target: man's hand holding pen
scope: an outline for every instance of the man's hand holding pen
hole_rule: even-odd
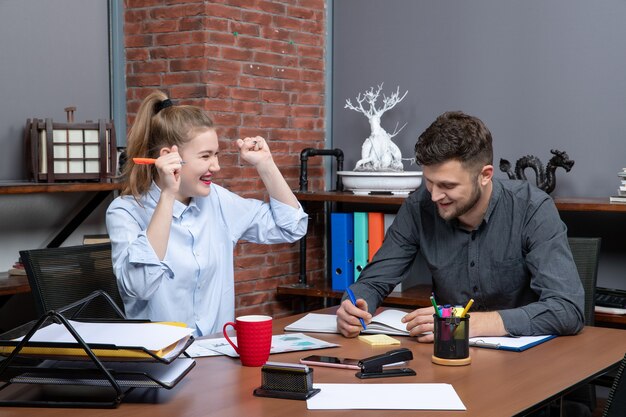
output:
[[[367,302],[359,297],[354,304],[350,299],[344,300],[337,311],[337,327],[341,334],[346,337],[356,337],[364,329],[361,320],[363,320],[367,326],[371,321],[372,317],[368,310]]]

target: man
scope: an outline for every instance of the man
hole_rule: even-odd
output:
[[[500,180],[493,178],[493,157],[491,133],[479,119],[459,112],[447,112],[440,116],[419,138],[415,147],[417,161],[422,165],[425,185],[412,194],[401,207],[380,249],[351,287],[357,299],[356,306],[345,298],[337,312],[338,328],[345,337],[355,337],[361,330],[360,317],[368,324],[373,313],[400,280],[418,252],[422,254],[432,274],[433,291],[439,304],[465,305],[471,297],[475,300],[471,312],[470,337],[512,335],[575,334],[583,328],[584,293],[567,240],[567,231],[551,198],[542,191],[525,181]],[[403,319],[411,335],[421,342],[432,342],[434,307],[426,307],[408,313]]]

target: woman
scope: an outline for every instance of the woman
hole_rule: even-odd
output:
[[[180,321],[195,329],[198,336],[221,331],[223,324],[234,319],[234,282],[233,249],[239,239],[260,243],[280,243],[296,241],[306,233],[307,217],[273,160],[267,143],[260,137],[240,139],[236,141],[241,158],[255,167],[270,196],[270,203],[242,198],[213,183],[213,177],[220,169],[218,158],[218,139],[211,119],[201,108],[185,105],[174,105],[163,92],[157,91],[144,98],[129,134],[127,147],[128,159],[123,175],[126,182],[121,196],[115,199],[106,212],[107,227],[112,243],[113,266],[128,317],[164,321]],[[134,163],[133,158],[155,158],[154,164],[142,165]]]

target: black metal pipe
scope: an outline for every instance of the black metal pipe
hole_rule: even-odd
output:
[[[343,151],[337,148],[333,149],[326,149],[304,148],[301,152],[300,192],[306,192],[308,187],[308,158],[314,156],[334,156],[336,159],[336,170],[339,171],[343,170],[343,162],[344,158]],[[307,285],[306,270],[306,236],[300,239],[300,272],[298,285],[306,287]],[[337,174],[336,191],[342,191],[343,187],[341,179]],[[303,210],[306,203],[302,202]]]
[[[312,156],[334,156],[336,159],[336,170],[339,171],[343,170],[344,155],[342,150],[337,148],[333,149],[324,149],[306,148],[301,151],[300,160],[301,158],[300,187],[300,192],[306,192],[308,187],[308,158]],[[336,191],[343,191],[341,177],[337,174]]]

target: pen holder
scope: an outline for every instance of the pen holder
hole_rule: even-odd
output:
[[[471,359],[469,355],[469,315],[462,317],[450,317],[442,318],[435,314],[434,317],[434,353],[431,359],[434,364],[453,366],[467,365],[471,363]]]

